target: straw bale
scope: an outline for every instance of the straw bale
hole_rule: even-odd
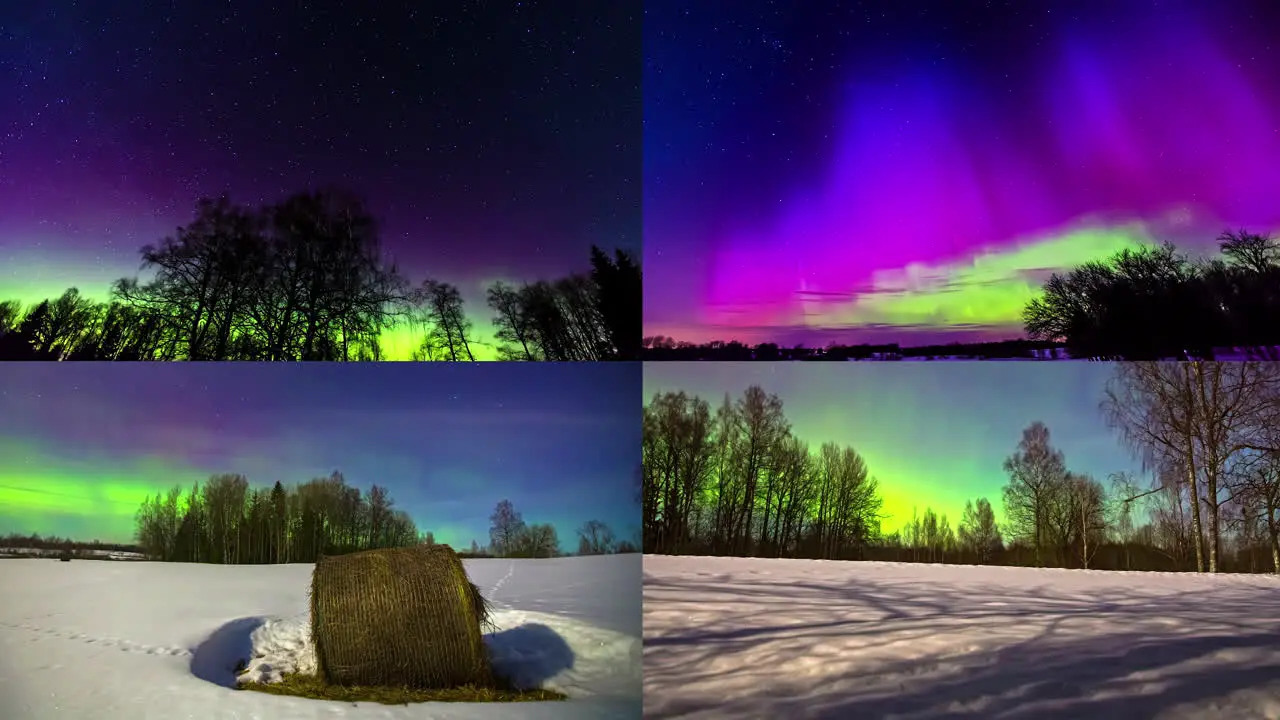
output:
[[[314,571],[311,593],[311,627],[321,678],[332,684],[397,686],[432,689],[469,685],[492,687],[494,682],[487,652],[482,641],[482,626],[488,623],[488,608],[477,587],[468,579],[460,557],[447,545],[423,545],[405,548],[381,549],[319,559]]]

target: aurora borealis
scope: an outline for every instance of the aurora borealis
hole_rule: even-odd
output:
[[[251,485],[294,484],[339,471],[366,495],[372,483],[385,486],[398,507],[409,513],[421,530],[458,547],[488,543],[489,517],[498,501],[509,498],[527,523],[553,523],[564,550],[577,550],[576,529],[592,518],[608,523],[622,539],[638,531],[641,516],[634,489],[640,439],[635,395],[640,373],[639,364],[465,364],[83,363],[0,363],[0,533],[56,535],[82,541],[131,542],[134,515],[143,499],[177,484],[187,486],[219,473],[244,473]]]
[[[479,340],[492,342],[493,328],[484,290],[494,281],[550,280],[589,269],[589,247],[640,249],[639,3],[630,1],[600,4],[511,2],[424,5],[410,0],[374,3],[330,2],[304,4],[172,2],[91,3],[53,0],[0,5],[0,300],[15,299],[29,305],[77,286],[86,297],[105,300],[112,280],[139,274],[139,247],[157,242],[191,220],[197,198],[228,193],[232,201],[255,206],[281,201],[289,194],[334,184],[363,195],[380,225],[383,251],[415,285],[428,277],[458,286]],[[415,344],[406,329],[383,337],[389,358],[406,359]],[[483,359],[493,355],[492,347],[476,346]]]
[[[987,497],[1003,519],[1002,487],[1009,481],[1000,464],[1016,449],[1024,428],[1037,419],[1049,427],[1052,444],[1063,452],[1070,471],[1091,475],[1105,486],[1111,473],[1128,472],[1141,481],[1148,476],[1106,425],[1098,407],[1115,366],[1099,363],[769,363],[645,363],[644,393],[647,404],[657,392],[680,391],[708,400],[714,411],[727,393],[735,400],[752,384],[779,396],[794,434],[815,450],[829,440],[852,448],[862,455],[884,498],[884,532],[893,532],[910,520],[913,506],[921,512],[928,506],[958,523],[966,500]]]
[[[925,3],[893,1],[779,3],[763,0],[701,5],[661,0],[645,4],[645,333],[698,342],[720,339],[810,345],[896,342],[905,346],[1022,337],[1020,312],[1048,275],[1141,243],[1171,241],[1192,254],[1205,254],[1225,228],[1280,232],[1280,49],[1273,29],[1280,26],[1280,5],[1264,0],[1214,3],[1174,0]]]

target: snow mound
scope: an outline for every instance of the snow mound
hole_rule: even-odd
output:
[[[284,673],[316,674],[317,662],[310,632],[309,619],[305,616],[286,619],[269,619],[251,633],[252,655],[244,672],[237,678],[237,682],[271,683],[282,682]]]
[[[615,686],[623,692],[626,682],[639,682],[641,639],[553,614],[497,609],[490,615],[496,631],[485,636],[495,670],[518,687],[527,689],[542,688],[557,690],[571,696],[582,696]],[[250,633],[251,655],[243,672],[237,679],[238,683],[278,683],[288,673],[316,674],[318,667],[307,614],[293,617],[268,619]],[[618,673],[617,667],[634,667],[634,673]]]

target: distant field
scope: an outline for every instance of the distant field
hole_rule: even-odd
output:
[[[146,560],[142,553],[105,550],[75,550],[74,555],[78,558],[120,560]],[[0,548],[0,558],[25,558],[38,557],[47,558],[58,557],[63,551],[56,549],[28,548]]]

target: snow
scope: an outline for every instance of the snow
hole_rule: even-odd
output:
[[[1044,720],[1134,718],[1280,718],[1280,581],[1275,576],[1182,574],[771,559],[648,556],[644,557],[644,693],[646,718],[964,718]]]
[[[351,718],[469,720],[476,718],[639,718],[641,713],[641,664],[640,555],[623,555],[542,560],[466,560],[467,573],[494,605],[496,630],[485,637],[498,668],[524,684],[559,689],[571,698],[564,702],[474,704],[431,703],[402,706],[338,703],[234,690],[236,661],[253,659],[251,673],[264,680],[291,669],[309,670],[315,662],[307,631],[307,598],[313,565],[229,566],[140,562],[55,561],[46,559],[7,559],[0,564],[0,718],[87,718],[119,720]]]

